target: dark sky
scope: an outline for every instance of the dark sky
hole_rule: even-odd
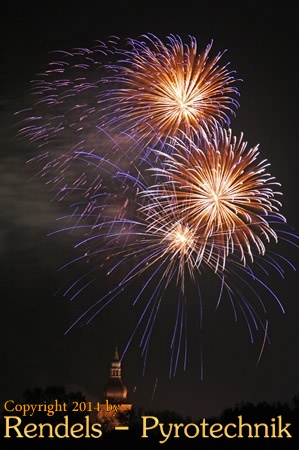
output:
[[[50,51],[93,46],[96,40],[105,40],[107,36],[135,37],[150,32],[162,38],[169,34],[178,34],[184,38],[192,34],[204,48],[213,39],[217,52],[225,49],[232,66],[243,81],[240,87],[240,107],[232,124],[235,134],[243,132],[251,147],[259,142],[261,152],[271,163],[271,171],[282,184],[283,198],[283,213],[298,232],[297,168],[298,164],[298,59],[296,10],[292,3],[283,2],[283,10],[278,6],[262,6],[260,2],[248,2],[247,6],[235,6],[233,2],[223,2],[220,7],[204,6],[187,7],[185,3],[163,2],[153,3],[108,2],[99,7],[100,2],[88,2],[75,6],[73,2],[24,3],[17,7],[7,2],[2,8],[1,41],[1,156],[1,218],[0,239],[2,291],[1,300],[1,325],[2,341],[0,404],[9,399],[20,399],[25,389],[38,386],[61,385],[80,390],[90,398],[101,398],[116,340],[121,354],[125,345],[134,314],[128,298],[122,303],[118,301],[89,325],[76,328],[65,337],[66,329],[86,299],[71,303],[59,293],[54,295],[67,280],[68,274],[58,269],[72,256],[71,241],[67,236],[46,237],[54,229],[55,219],[63,213],[61,207],[52,201],[53,195],[38,178],[31,179],[32,172],[25,163],[28,158],[28,147],[16,139],[13,114],[25,105],[30,82],[45,67]],[[163,309],[146,370],[142,376],[142,359],[137,343],[133,342],[123,360],[123,376],[134,404],[148,408],[171,409],[194,418],[216,414],[225,408],[241,402],[289,401],[299,393],[299,349],[298,328],[299,308],[296,272],[287,267],[284,280],[274,274],[266,282],[275,289],[285,308],[285,315],[274,300],[266,299],[268,312],[270,345],[266,345],[260,363],[256,365],[264,337],[259,333],[252,345],[243,319],[236,324],[227,306],[215,312],[210,306],[205,325],[206,332],[203,347],[204,379],[200,379],[200,345],[196,335],[192,336],[188,363],[185,372],[180,367],[174,379],[168,379],[169,345],[167,340],[168,308],[173,308],[170,299]],[[298,255],[296,247],[282,246],[283,255],[297,267]],[[97,292],[102,289],[102,285],[95,285]]]

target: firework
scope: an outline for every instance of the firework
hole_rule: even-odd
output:
[[[263,256],[266,251],[266,244],[273,240],[277,241],[277,234],[270,224],[276,219],[280,221],[286,220],[279,212],[281,204],[277,197],[281,195],[279,183],[266,171],[269,165],[268,160],[261,160],[257,145],[248,150],[242,134],[239,139],[232,135],[232,131],[218,128],[208,140],[198,137],[192,140],[185,135],[181,138],[174,138],[171,144],[172,152],[158,153],[164,164],[151,170],[164,178],[163,186],[159,183],[153,187],[155,196],[159,196],[163,205],[165,215],[173,212],[173,205],[169,203],[168,198],[176,197],[176,206],[180,215],[186,217],[190,226],[195,229],[201,244],[202,250],[197,258],[200,265],[205,249],[209,246],[215,270],[223,270],[227,257],[232,254],[238,255],[240,261],[245,267],[248,257],[253,263],[255,253]]]
[[[139,329],[143,329],[140,343],[145,360],[160,310],[168,298],[172,298],[173,326],[171,341],[170,377],[176,373],[179,357],[183,358],[185,367],[187,358],[188,336],[191,330],[187,312],[195,299],[198,320],[197,329],[201,329],[203,321],[203,306],[202,289],[211,283],[218,287],[214,300],[209,299],[217,308],[223,301],[231,304],[235,321],[242,315],[245,320],[253,342],[254,330],[265,332],[265,324],[261,317],[266,313],[265,292],[271,295],[284,312],[282,304],[271,288],[266,285],[258,273],[271,269],[283,276],[283,269],[270,248],[268,252],[261,252],[261,247],[256,245],[256,256],[248,261],[244,258],[245,250],[238,249],[248,234],[253,243],[260,240],[252,238],[253,231],[264,238],[266,228],[268,235],[276,239],[284,234],[278,230],[285,224],[285,219],[279,213],[275,215],[270,207],[268,217],[263,208],[257,211],[265,213],[258,221],[259,227],[254,222],[258,215],[254,208],[250,209],[251,217],[240,229],[230,218],[220,231],[225,237],[219,238],[219,230],[213,225],[212,230],[198,224],[202,214],[206,217],[206,212],[191,213],[194,206],[187,173],[202,169],[206,172],[206,178],[220,174],[214,170],[213,158],[209,158],[212,168],[202,164],[201,158],[194,166],[191,148],[186,154],[186,141],[176,140],[177,145],[172,154],[158,152],[159,164],[156,168],[150,160],[144,172],[136,177],[131,173],[118,170],[116,178],[123,191],[119,187],[118,195],[112,194],[104,199],[108,203],[99,216],[97,206],[87,216],[83,237],[75,244],[80,253],[79,258],[68,265],[87,262],[93,268],[67,289],[67,294],[72,300],[90,285],[90,280],[102,280],[104,275],[112,282],[106,293],[71,324],[70,329],[83,320],[88,324],[117,298],[129,298],[132,305],[141,304],[140,315],[136,320],[136,326],[129,340],[128,346]],[[247,189],[242,174],[247,166],[242,160],[243,151],[247,156],[246,145],[231,138],[231,133],[223,130],[220,134],[225,141],[219,149],[230,171],[239,161],[241,181],[239,186],[236,175],[233,179],[239,187],[243,185],[246,193],[237,197],[237,206],[229,209],[235,211],[243,204],[242,199],[248,199],[251,190]],[[258,170],[253,171],[253,167],[260,167],[262,174],[267,164],[254,163],[257,155],[253,152],[252,164],[248,173],[248,181],[260,183],[262,179]],[[69,219],[75,219],[72,215],[67,218],[68,231],[81,230],[82,223],[69,224]],[[276,184],[269,175],[264,174],[262,186],[266,185],[268,189]],[[208,158],[209,154],[206,148],[204,153],[196,146],[197,152],[194,157]],[[227,147],[224,143],[229,144],[230,152],[239,156],[227,159]],[[116,168],[110,163],[106,163],[106,169],[114,173]],[[263,190],[256,187],[253,191],[263,199]],[[94,155],[82,155],[82,160],[97,159]],[[244,288],[251,293],[247,299],[243,292]],[[182,174],[185,185],[179,177],[178,173]],[[251,233],[246,229],[253,225]],[[232,237],[239,232],[241,237]],[[150,185],[153,175],[155,183]],[[246,250],[252,256],[254,252]],[[218,155],[214,148],[213,155]],[[133,294],[137,287],[138,293]],[[228,241],[234,239],[233,244]],[[230,251],[226,251],[228,244]],[[67,229],[62,227],[59,231]]]
[[[81,321],[90,322],[116,299],[129,297],[140,313],[125,350],[142,327],[140,344],[146,362],[150,341],[164,304],[168,303],[167,322],[173,324],[170,340],[171,355],[170,376],[175,374],[181,356],[186,367],[190,321],[197,332],[203,328],[203,287],[216,288],[215,309],[225,302],[231,304],[234,319],[245,318],[252,342],[254,330],[261,330],[264,338],[263,348],[268,336],[268,320],[262,320],[266,310],[264,293],[270,294],[284,311],[282,303],[262,278],[273,272],[284,275],[283,263],[294,268],[287,259],[272,251],[272,245],[282,241],[295,245],[297,236],[284,227],[288,224],[280,211],[280,184],[268,172],[269,162],[261,158],[258,145],[248,149],[242,133],[237,139],[230,130],[230,121],[239,105],[236,98],[239,94],[236,85],[238,81],[228,64],[221,65],[224,51],[212,56],[212,42],[201,52],[194,36],[186,43],[177,35],[167,35],[165,42],[150,33],[138,39],[128,39],[123,48],[118,38],[97,45],[92,49],[75,49],[70,52],[58,52],[59,58],[53,61],[33,84],[32,93],[35,103],[17,115],[22,118],[18,135],[28,140],[38,151],[32,159],[40,165],[39,174],[55,191],[54,198],[65,201],[69,211],[58,220],[58,233],[70,231],[79,256],[64,266],[71,267],[78,264],[89,269],[68,286],[63,294],[74,299],[99,281],[108,287],[71,325],[68,331]]]
[[[51,53],[51,59],[45,68],[31,84],[28,108],[18,112],[18,136],[27,140],[34,149],[34,154],[30,161],[35,162],[39,174],[52,189],[57,191],[60,199],[79,189],[84,191],[82,195],[88,196],[100,180],[80,172],[80,166],[77,162],[78,154],[91,153],[110,159],[119,165],[122,158],[134,160],[135,165],[147,155],[151,148],[182,131],[191,136],[198,133],[206,134],[218,124],[229,124],[232,116],[239,105],[235,98],[238,94],[234,72],[228,68],[228,64],[220,64],[224,51],[212,56],[212,42],[203,51],[199,51],[196,39],[190,36],[188,43],[184,43],[180,37],[172,35],[166,37],[165,42],[149,33],[139,39],[128,39],[123,49],[117,37],[97,44],[92,48],[77,48],[70,51],[59,51]]]
[[[112,73],[103,80],[107,87],[99,98],[105,110],[103,125],[108,125],[110,129],[121,129],[143,141],[145,147],[159,140],[165,141],[168,136],[176,136],[180,130],[191,136],[193,132],[205,134],[217,124],[226,125],[230,123],[230,117],[239,105],[235,98],[238,94],[234,72],[228,68],[228,64],[220,65],[219,62],[224,52],[219,53],[215,56],[211,57],[212,42],[202,51],[198,51],[198,43],[194,37],[190,37],[189,43],[184,43],[180,37],[175,35],[169,35],[164,42],[156,36],[149,34],[143,36],[139,39],[128,39],[128,49],[122,49],[114,50],[118,61],[108,67]]]

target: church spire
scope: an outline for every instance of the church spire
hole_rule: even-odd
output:
[[[119,357],[117,345],[115,345],[114,360],[115,361],[119,361]]]
[[[119,358],[117,346],[115,346],[115,348],[114,357],[110,367],[110,377],[113,378],[121,378],[121,364],[119,360]]]

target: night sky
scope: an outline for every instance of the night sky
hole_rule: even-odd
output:
[[[14,113],[27,105],[30,81],[45,68],[51,51],[93,46],[96,40],[104,40],[111,35],[137,38],[142,34],[150,32],[162,38],[169,34],[177,34],[184,38],[195,36],[203,49],[212,39],[215,51],[225,50],[232,67],[243,81],[240,85],[240,107],[231,122],[235,135],[244,134],[249,146],[260,144],[260,152],[271,164],[271,172],[282,184],[282,213],[298,233],[298,88],[297,12],[293,3],[284,2],[282,11],[279,6],[263,6],[260,1],[237,6],[232,2],[222,2],[220,7],[202,6],[187,7],[186,3],[162,2],[158,7],[149,2],[130,3],[88,2],[76,6],[71,2],[32,4],[28,1],[17,7],[11,3],[2,7],[0,77],[1,150],[0,159],[1,182],[0,187],[1,215],[0,230],[1,280],[1,332],[2,336],[0,406],[7,399],[21,399],[24,389],[57,385],[80,391],[89,399],[101,398],[116,342],[121,355],[136,319],[129,296],[116,301],[89,325],[76,327],[65,336],[65,331],[90,298],[83,297],[74,302],[63,296],[60,289],[67,282],[69,275],[80,276],[80,266],[76,265],[77,275],[58,269],[75,255],[71,239],[66,235],[47,236],[55,227],[56,218],[64,214],[63,206],[53,201],[53,194],[26,162],[38,150],[15,138],[16,128]],[[195,334],[190,340],[187,368],[179,367],[175,377],[169,379],[168,308],[172,309],[176,298],[166,300],[143,375],[143,361],[137,341],[132,343],[122,361],[123,377],[134,405],[152,409],[169,409],[194,418],[218,414],[225,408],[243,402],[290,402],[299,392],[299,348],[298,329],[299,307],[296,271],[287,266],[284,280],[276,274],[265,281],[275,290],[285,309],[285,315],[273,298],[266,298],[271,345],[266,344],[261,360],[257,363],[263,341],[263,334],[258,334],[252,344],[244,320],[235,323],[229,305],[223,305],[216,311],[213,304],[208,307],[204,339],[200,344]],[[298,267],[298,252],[296,248],[282,244],[279,250],[294,266]],[[204,377],[201,381],[200,346],[202,344]],[[101,282],[93,286],[97,296],[103,287]],[[208,303],[210,292],[206,291],[205,298]]]

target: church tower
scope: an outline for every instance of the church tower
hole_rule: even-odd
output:
[[[104,387],[101,408],[98,413],[97,416],[99,422],[109,422],[110,428],[111,428],[120,424],[119,417],[124,413],[131,411],[133,405],[127,401],[127,389],[122,380],[121,361],[120,363],[117,346],[115,347],[114,356],[110,366],[109,379]]]
[[[109,402],[114,404],[123,402],[126,403],[127,395],[127,388],[123,383],[121,377],[121,363],[119,359],[117,346],[115,349],[114,356],[110,368],[110,377],[104,388],[104,399],[109,401]]]

